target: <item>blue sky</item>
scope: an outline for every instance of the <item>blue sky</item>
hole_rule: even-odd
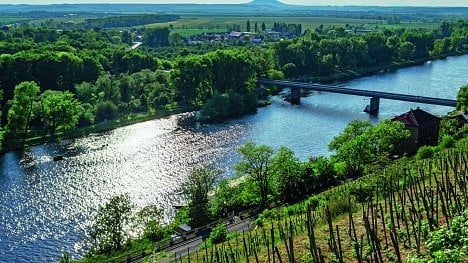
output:
[[[468,6],[468,0],[336,0],[332,1],[328,0],[282,0],[282,2],[291,4],[312,5],[368,5],[391,6]],[[231,3],[241,3],[250,2],[247,0],[0,0],[0,4],[52,4],[65,3],[69,4],[80,3],[151,3],[155,4],[174,3],[222,3],[226,4]]]

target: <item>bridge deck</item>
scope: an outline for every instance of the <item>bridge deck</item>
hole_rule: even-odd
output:
[[[410,95],[394,93],[374,91],[362,90],[349,88],[345,88],[331,85],[326,85],[310,83],[292,82],[293,81],[278,80],[262,79],[258,81],[258,84],[279,86],[293,88],[300,88],[306,90],[311,90],[335,93],[353,95],[357,96],[372,97],[388,99],[393,100],[406,101],[420,103],[456,107],[456,100],[430,97]]]

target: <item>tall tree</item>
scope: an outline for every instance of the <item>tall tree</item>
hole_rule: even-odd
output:
[[[257,32],[258,32],[258,25],[257,21],[255,21],[254,26],[254,31]]]
[[[335,137],[328,147],[332,150],[336,150],[336,158],[340,161],[345,161],[350,175],[358,175],[363,172],[365,165],[374,163],[381,164],[387,162],[391,154],[393,154],[396,146],[400,140],[409,137],[410,133],[405,127],[403,123],[395,121],[385,120],[375,126],[371,126],[366,122],[356,120],[351,122],[339,136]]]
[[[266,30],[266,26],[264,22],[263,22],[261,26],[262,32],[265,32]]]
[[[468,85],[466,85],[461,87],[457,94],[457,110],[463,111],[464,113],[468,112]]]
[[[185,103],[191,103],[195,102],[199,100],[203,101],[213,94],[212,83],[212,70],[211,72],[212,64],[211,59],[205,56],[189,56],[189,57],[178,58],[175,69],[171,73],[171,75],[174,85],[179,92],[179,95]]]
[[[265,145],[257,146],[254,142],[249,142],[238,149],[242,156],[241,161],[234,167],[237,171],[249,176],[257,186],[259,191],[261,202],[262,207],[266,207],[268,203],[268,196],[271,192],[270,179],[270,174],[269,167],[272,161],[273,153],[273,149]]]
[[[207,166],[202,166],[194,169],[189,175],[187,179],[183,184],[181,188],[182,192],[188,196],[188,212],[190,219],[190,223],[192,227],[198,227],[203,225],[211,218],[209,208],[209,199],[208,195],[210,191],[212,191],[217,178],[221,172],[220,170],[216,170],[212,169]]]
[[[64,92],[47,90],[41,96],[41,101],[42,116],[44,124],[48,129],[53,136],[59,127],[65,130],[73,129],[76,125],[80,116],[80,103],[74,98],[74,94],[67,91]]]
[[[144,34],[142,40],[144,45],[145,45],[152,48],[156,47],[160,47],[169,46],[170,44],[169,39],[170,31],[168,27],[162,27],[160,28],[155,28],[147,29]]]
[[[163,226],[162,219],[163,221],[163,210],[155,205],[146,206],[136,214],[136,226],[143,228],[143,236],[148,239],[152,241],[158,241],[162,239],[166,234],[166,230]]]
[[[108,253],[119,250],[123,247],[127,239],[127,234],[124,229],[130,222],[131,216],[131,212],[133,208],[129,194],[122,194],[117,196],[112,197],[109,202],[99,208],[97,215],[95,217],[95,221],[91,228],[90,235],[91,242],[93,243],[93,251],[100,253]]]
[[[271,167],[272,177],[274,178],[275,186],[277,193],[282,200],[291,201],[300,199],[306,196],[308,187],[309,189],[311,184],[311,177],[307,174],[302,172],[302,165],[299,159],[296,157],[291,149],[284,147],[280,147],[272,160]],[[294,188],[294,192],[290,190]]]
[[[38,95],[40,92],[40,87],[34,82],[22,82],[15,87],[14,92],[14,96],[12,101],[12,105],[8,112],[8,123],[6,127],[7,133],[8,138],[17,139],[22,139],[22,143],[24,146],[24,142],[29,128],[30,122],[33,117],[33,107],[35,102],[37,101]]]
[[[251,28],[251,25],[249,20],[247,20],[246,27],[246,31],[249,32],[250,32]]]
[[[350,141],[363,134],[367,130],[372,127],[371,123],[369,121],[353,120],[352,120],[344,130],[330,142],[329,147],[330,150],[335,150],[339,149],[342,145],[349,141]]]

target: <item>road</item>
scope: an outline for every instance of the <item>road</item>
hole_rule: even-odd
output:
[[[199,249],[202,244],[203,244],[203,240],[201,236],[186,241],[173,246],[165,250],[169,254],[176,253],[177,258],[186,256],[189,252],[192,253]],[[249,230],[252,223],[255,219],[253,216],[244,220],[234,220],[234,223],[227,226],[229,233],[236,231],[240,232],[244,231]]]

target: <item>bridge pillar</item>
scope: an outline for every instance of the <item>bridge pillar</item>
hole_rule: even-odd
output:
[[[377,116],[379,112],[379,108],[380,98],[378,97],[372,97],[370,100],[370,104],[368,105],[364,111],[370,114],[370,115]]]
[[[296,87],[292,87],[290,93],[290,103],[292,104],[296,104],[296,105],[300,104],[300,88]]]

